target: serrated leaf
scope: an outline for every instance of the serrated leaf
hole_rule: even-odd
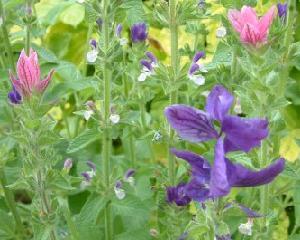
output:
[[[76,138],[71,140],[69,144],[69,146],[67,150],[68,153],[73,153],[78,151],[82,149],[91,143],[101,138],[101,135],[97,128],[93,128],[95,129],[87,129],[83,132],[77,137]]]

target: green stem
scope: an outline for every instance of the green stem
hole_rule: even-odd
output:
[[[103,15],[102,13],[103,19],[103,35],[104,43],[103,45],[104,49],[103,70],[104,92],[104,120],[103,143],[103,148],[102,152],[103,158],[103,174],[104,178],[105,186],[108,192],[110,185],[110,167],[111,145],[111,137],[109,117],[110,116],[111,92],[111,85],[110,72],[107,53],[108,54],[110,40],[109,33],[109,19],[108,12],[109,0],[103,0],[102,3]],[[105,215],[105,240],[113,240],[113,231],[111,215],[111,205],[107,204],[104,215]]]
[[[5,47],[8,57],[10,67],[15,73],[15,65],[14,61],[13,54],[10,41],[9,38],[8,32],[6,26],[6,22],[4,9],[3,5],[2,0],[0,0],[0,17],[2,21],[1,28],[3,39]]]
[[[128,80],[126,72],[127,68],[126,67],[126,49],[124,45],[123,50],[123,70],[124,72],[122,78],[123,82],[123,86],[125,99],[128,99],[129,95],[129,91]]]
[[[280,96],[284,96],[289,75],[289,65],[287,61],[288,57],[288,52],[289,47],[292,42],[293,38],[293,32],[294,28],[293,28],[296,16],[296,0],[290,0],[288,1],[287,22],[287,28],[284,39],[284,43],[283,43],[286,49],[286,53],[284,57],[284,64],[283,69],[281,73],[279,89]]]
[[[42,176],[42,174],[43,176],[41,168],[37,173],[37,182],[39,190],[39,195],[41,200],[41,204],[43,212],[48,216],[51,214],[51,205],[46,192],[45,187],[44,181]],[[52,240],[56,240],[55,230],[54,232],[53,228],[50,233],[50,239]]]
[[[22,222],[17,210],[16,205],[13,194],[9,188],[7,188],[7,182],[4,170],[1,166],[0,171],[0,180],[2,187],[4,191],[5,197],[6,202],[10,210],[11,211],[16,223],[16,228],[18,232],[22,235],[25,233],[25,230]]]
[[[267,215],[268,211],[269,201],[269,186],[267,185],[265,185],[260,188],[260,207],[261,211],[260,212],[265,215]],[[266,141],[262,141],[260,151],[259,161],[260,163],[260,168],[264,168],[268,165],[267,156],[267,145]],[[261,230],[262,230],[266,227],[266,217],[263,217],[262,219]],[[268,231],[265,232],[268,233]]]
[[[69,230],[71,234],[72,240],[80,240],[79,234],[72,218],[69,208],[68,200],[64,198],[63,201],[63,208],[65,217]]]
[[[170,84],[169,82],[170,87],[173,87],[177,79],[178,69],[179,64],[178,61],[179,61],[178,54],[178,28],[176,20],[176,10],[177,0],[169,0],[169,22],[170,34],[171,56],[171,65],[173,70],[173,74],[174,74],[170,80]],[[175,159],[173,155],[169,153],[169,149],[171,148],[173,141],[174,136],[174,132],[170,126],[169,125],[168,133],[169,131],[168,150],[168,154],[169,176],[169,180],[171,185],[175,185]],[[177,103],[178,94],[177,90],[173,90],[170,94],[170,104],[174,104]]]
[[[83,66],[84,76],[87,76],[87,72],[88,68],[87,60],[86,56],[88,51],[89,51],[90,45],[90,41],[93,30],[93,24],[89,23],[88,28],[87,35],[87,39],[85,51]]]
[[[231,71],[232,82],[233,84],[236,80],[237,68],[237,46],[233,46],[232,56]]]
[[[26,29],[25,46],[25,51],[28,56],[30,54],[31,42],[31,24],[30,22],[26,22]],[[28,12],[33,10],[31,10],[32,8],[32,4],[31,0],[28,0],[26,5],[27,7],[27,17],[28,19],[26,21],[30,21],[29,18],[32,18],[31,17],[31,12]]]

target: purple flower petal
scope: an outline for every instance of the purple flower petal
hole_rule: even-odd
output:
[[[170,106],[165,109],[165,114],[172,128],[174,128],[180,137],[189,141],[193,142],[197,142],[206,141],[218,137],[218,134],[214,128],[211,121],[208,117],[206,113],[202,111],[195,108],[184,105],[175,104]]]
[[[20,94],[15,88],[13,85],[13,89],[12,91],[8,93],[8,97],[11,103],[16,104],[20,104],[22,100],[22,96]]]
[[[85,172],[84,172],[80,174],[84,177],[87,182],[90,182],[91,181],[91,177],[89,173]]]
[[[138,24],[134,24],[131,28],[131,34],[132,42],[136,43],[138,42],[142,42],[146,40],[148,35],[147,31],[147,27],[145,23],[136,23]]]
[[[227,172],[230,184],[233,187],[253,187],[262,185],[267,184],[273,181],[275,177],[277,177],[284,169],[285,164],[285,160],[283,158],[279,158],[278,160],[267,167],[261,170],[257,171],[256,171],[246,168],[240,164],[234,163],[233,163],[228,159],[226,159],[227,168]]]
[[[261,140],[268,136],[268,121],[259,119],[246,119],[235,116],[227,116],[223,119],[222,126],[222,130],[225,134],[224,147],[226,152],[241,150],[247,152],[251,150],[252,148],[260,146]]]
[[[223,143],[223,139],[219,138],[215,146],[215,156],[214,165],[212,166],[210,184],[210,196],[213,197],[219,197],[227,195],[230,191],[231,187],[228,178],[228,174],[227,165],[225,160],[225,156]],[[229,174],[235,174],[234,170]]]
[[[125,174],[124,177],[125,179],[129,179],[128,178],[133,176],[135,174],[135,170],[133,169],[128,169]]]
[[[149,58],[149,59],[151,62],[152,63],[157,63],[157,59],[153,53],[149,51],[144,54]]]
[[[281,18],[285,19],[287,15],[287,11],[288,9],[287,10],[287,6],[288,8],[287,3],[283,3],[285,4],[278,3],[277,6],[278,12],[278,16]]]
[[[167,190],[167,199],[166,199],[168,203],[176,203],[176,205],[181,206],[185,206],[189,204],[191,200],[192,199],[185,194],[185,190],[186,184],[182,183],[181,183],[174,187],[168,187]]]
[[[196,63],[199,59],[204,57],[205,56],[205,52],[204,51],[201,51],[197,52],[194,56],[192,61],[194,62],[192,63]]]
[[[191,75],[192,75],[200,69],[200,67],[197,63],[193,63],[190,67],[188,74]]]
[[[246,217],[253,218],[258,218],[263,216],[263,215],[247,207],[240,204],[238,204],[238,207],[248,216]]]
[[[204,184],[201,178],[195,177],[193,177],[190,182],[187,183],[185,190],[186,195],[193,199],[194,200],[199,202],[203,202],[207,200],[210,197],[209,192],[210,194],[209,185],[205,183]],[[198,180],[200,179],[200,181]]]
[[[87,161],[86,163],[88,167],[89,167],[94,171],[96,171],[96,165],[91,161]]]
[[[217,120],[222,121],[224,117],[228,112],[233,103],[234,98],[233,97],[231,93],[227,91],[224,87],[220,85],[216,85],[211,91],[207,98],[207,100],[205,110],[210,114],[213,119]]]
[[[116,27],[115,33],[116,37],[121,38],[121,36],[123,28],[122,24],[118,24]]]
[[[200,156],[194,153],[186,151],[180,151],[176,149],[172,148],[174,149],[171,149],[171,152],[177,157],[187,161],[191,166],[192,170],[192,173],[193,177],[197,177],[200,182],[205,183],[209,181],[210,177],[210,165],[208,161]]]
[[[143,60],[140,61],[140,64],[145,67],[150,71],[152,71],[153,68],[150,61],[149,63],[148,61],[143,59]]]

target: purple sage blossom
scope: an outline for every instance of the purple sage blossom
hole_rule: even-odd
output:
[[[131,36],[132,42],[136,43],[140,42],[144,42],[147,38],[148,34],[147,31],[147,27],[145,23],[137,23],[133,25],[132,24],[131,31]]]
[[[174,187],[167,187],[167,199],[166,199],[169,204],[174,203],[178,206],[184,206],[188,205],[191,201],[191,199],[190,197],[186,195],[185,189],[187,184],[181,183]]]
[[[196,201],[202,202],[210,198],[215,198],[225,196],[229,194],[232,187],[253,187],[267,184],[273,181],[275,177],[279,175],[284,170],[285,160],[281,157],[267,167],[258,171],[251,170],[245,167],[240,164],[234,163],[225,157],[225,154],[223,144],[223,139],[219,138],[215,147],[215,158],[213,166],[212,166],[202,157],[194,153],[185,151],[181,151],[174,149],[170,151],[178,157],[188,162],[192,168],[190,181],[186,184],[183,191],[185,195]],[[241,210],[245,211],[248,209],[244,208]]]
[[[190,67],[188,73],[188,78],[194,82],[195,84],[199,85],[199,86],[204,84],[205,82],[205,77],[200,73],[207,72],[207,70],[205,69],[203,64],[199,64],[198,61],[205,56],[205,52],[201,51],[198,51],[194,56]]]
[[[122,188],[123,186],[122,182],[119,180],[117,181],[116,182],[114,188],[114,190],[116,197],[120,200],[124,199],[126,195],[124,189]]]
[[[64,169],[68,171],[72,168],[73,164],[73,162],[71,158],[67,158],[64,162]]]
[[[126,183],[127,182],[132,186],[134,186],[135,180],[133,176],[134,176],[135,172],[135,170],[133,169],[128,169],[124,175],[123,179]]]
[[[215,238],[217,240],[231,240],[232,239],[230,234],[225,234],[227,235],[216,235]]]
[[[20,104],[22,101],[22,97],[18,91],[16,90],[14,86],[13,85],[13,90],[10,92],[8,94],[9,101],[13,104]]]
[[[205,108],[205,112],[189,106],[177,104],[169,106],[165,110],[165,114],[172,128],[174,128],[180,137],[191,142],[200,142],[219,138],[224,135],[225,137],[224,142],[225,152],[242,150],[241,151],[249,152],[252,148],[260,146],[260,141],[268,136],[268,121],[263,119],[249,119],[228,115],[228,113],[233,103],[234,99],[232,95],[225,88],[220,85],[216,85],[211,91],[208,96]],[[220,122],[221,128],[219,134],[212,124],[214,120]]]
[[[285,21],[287,16],[287,3],[282,3],[284,4],[278,3],[277,5],[278,15],[281,19]]]
[[[138,81],[142,82],[146,80],[147,77],[152,75],[154,72],[154,67],[155,69],[158,65],[158,62],[156,57],[155,56],[152,52],[146,52],[145,54],[148,59],[142,59],[140,62],[142,69],[140,74],[138,78]]]
[[[93,162],[89,160],[89,161],[86,162],[87,166],[91,168],[92,171],[96,171],[96,166]]]
[[[82,175],[82,178],[83,176],[86,182],[90,182],[92,178],[88,172],[84,172],[80,174]]]
[[[123,28],[122,24],[118,24],[116,27],[115,33],[116,37],[121,38]]]

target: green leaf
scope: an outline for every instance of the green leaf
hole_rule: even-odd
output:
[[[130,26],[136,23],[143,22],[145,21],[145,13],[142,0],[126,0],[128,1],[124,1],[124,2],[120,7],[125,10],[127,16],[126,20],[129,26]]]
[[[2,240],[9,239],[14,239],[15,228],[14,223],[12,216],[9,215],[4,211],[0,209],[0,239],[4,239]]]
[[[69,146],[67,150],[68,153],[73,153],[78,151],[84,148],[91,143],[101,138],[101,135],[97,128],[92,128],[94,129],[87,129],[83,132],[77,137],[76,138],[71,140],[69,144]]]
[[[137,230],[131,231],[127,231],[123,233],[119,234],[113,238],[116,240],[146,240],[151,239],[151,237],[148,229],[146,228],[142,228]]]
[[[74,4],[70,6],[63,11],[60,16],[60,21],[66,24],[71,25],[75,27],[83,21],[85,16],[85,11],[84,6],[83,6],[79,4]]]
[[[295,210],[296,224],[298,226],[300,226],[300,180],[299,180],[295,182],[294,195],[294,199],[293,197],[294,201]]]

